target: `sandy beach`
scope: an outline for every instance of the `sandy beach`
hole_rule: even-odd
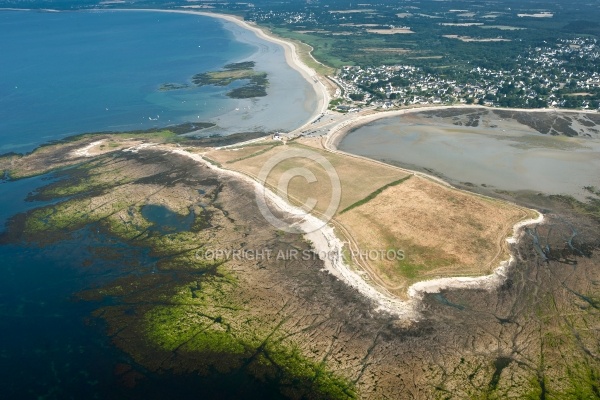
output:
[[[205,160],[201,155],[182,149],[164,148],[172,153],[188,157],[203,165],[221,173],[246,182],[253,186],[256,191],[264,191],[265,197],[270,204],[296,221],[294,225],[301,231],[305,232],[305,237],[312,242],[316,252],[320,254],[329,254],[324,260],[324,269],[374,302],[376,310],[394,314],[401,319],[419,320],[418,306],[425,293],[436,293],[446,289],[480,289],[493,290],[505,281],[508,270],[515,264],[515,258],[511,255],[510,259],[502,261],[492,274],[478,277],[449,277],[418,282],[409,287],[408,292],[410,300],[404,301],[380,291],[365,281],[358,272],[349,267],[343,260],[343,254],[344,242],[339,238],[331,224],[323,225],[323,221],[313,215],[306,213],[303,209],[293,206],[251,177],[238,172],[221,168]],[[505,240],[510,244],[516,244],[523,233],[523,228],[529,225],[542,223],[544,219],[543,214],[539,213],[537,218],[521,221],[513,226],[513,235]],[[128,149],[133,152],[138,149]]]
[[[293,206],[254,179],[244,174],[234,171],[221,168],[205,160],[201,155],[182,149],[164,148],[173,153],[187,157],[222,174],[230,176],[252,185],[257,192],[263,192],[267,201],[274,207],[296,221],[294,224],[300,231],[305,232],[306,239],[311,241],[317,254],[327,254],[323,261],[325,270],[356,290],[367,298],[374,302],[377,310],[384,311],[405,319],[417,319],[418,315],[412,301],[406,302],[384,294],[378,291],[370,285],[356,272],[343,262],[343,242],[335,233],[333,226],[329,225],[323,226],[323,222],[315,216],[306,213],[303,209]],[[138,149],[130,149],[131,152]]]

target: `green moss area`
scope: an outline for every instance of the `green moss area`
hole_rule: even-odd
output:
[[[229,91],[226,95],[232,98],[246,98],[263,97],[267,95],[266,90],[268,83],[267,74],[263,72],[258,72],[254,70],[254,62],[244,62],[225,65],[224,70],[218,71],[213,71],[197,74],[192,77],[192,82],[198,86],[212,85],[219,86],[226,86],[237,81],[244,80],[249,82],[243,86]]]
[[[213,145],[212,142],[218,143],[220,138],[209,138],[195,139],[183,135],[215,126],[215,123],[196,122],[198,123],[187,123],[161,128],[153,128],[145,130],[126,132],[100,132],[79,134],[45,144],[26,154],[9,153],[0,155],[0,174],[9,179],[19,179],[39,175],[66,167],[82,163],[82,156],[76,156],[75,152],[95,142],[102,142],[95,150],[101,153],[113,152],[144,143],[167,144],[180,144]],[[77,192],[76,188],[65,188],[63,194],[69,194]],[[93,164],[84,164],[83,168],[93,169]],[[226,137],[227,141],[244,139]],[[81,184],[89,186],[89,182]],[[56,195],[62,195],[57,191]]]
[[[165,300],[169,305],[156,307],[144,315],[146,335],[158,346],[169,352],[183,351],[193,354],[203,354],[210,358],[216,354],[227,355],[212,366],[222,371],[226,372],[232,369],[243,368],[264,380],[277,380],[284,394],[293,394],[297,398],[304,397],[330,399],[344,399],[355,398],[356,394],[350,382],[336,376],[328,370],[325,364],[317,363],[306,358],[295,344],[287,339],[289,333],[280,328],[282,323],[270,327],[258,318],[244,318],[246,305],[235,303],[235,292],[237,281],[231,276],[211,276],[201,280],[192,282],[180,288],[177,294]]]
[[[587,198],[588,202],[583,202],[576,199],[571,196],[563,195],[552,195],[548,197],[553,201],[556,201],[568,206],[578,213],[592,217],[600,220],[600,193],[593,187],[586,187],[585,189],[591,194]]]
[[[325,363],[313,360],[301,351],[299,345],[282,326],[286,321],[285,317],[274,318],[253,309],[251,301],[243,295],[243,282],[226,260],[203,257],[205,250],[242,240],[246,228],[235,221],[224,208],[228,202],[222,183],[214,177],[203,176],[194,161],[174,158],[163,151],[136,153],[121,152],[99,156],[62,172],[61,179],[39,190],[35,197],[51,200],[69,196],[63,201],[30,211],[22,218],[13,219],[10,229],[16,239],[43,245],[62,240],[83,229],[108,235],[129,246],[148,250],[150,257],[156,260],[153,271],[141,266],[133,267],[112,281],[78,295],[80,299],[104,304],[93,315],[105,319],[115,342],[143,367],[156,372],[168,367],[181,373],[215,371],[226,373],[240,371],[261,381],[277,385],[282,394],[293,398],[348,399],[357,397],[353,384],[332,372]],[[166,208],[182,217],[193,216],[193,221],[186,230],[168,233],[155,229],[154,222],[144,217],[143,208],[148,204]],[[114,253],[107,249],[97,257],[115,257]],[[170,364],[154,364],[161,357],[168,357]],[[123,258],[123,270],[128,270],[127,263],[136,261]]]

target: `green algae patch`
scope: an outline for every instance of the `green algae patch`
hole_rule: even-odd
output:
[[[242,308],[232,300],[232,291],[237,285],[237,281],[229,275],[219,274],[204,276],[199,280],[190,282],[179,289],[177,294],[165,300],[166,305],[153,308],[145,316],[148,337],[158,346],[165,350],[172,351],[185,347],[185,351],[215,352],[216,353],[225,352],[229,354],[242,354],[246,352],[246,347],[242,341],[232,336],[230,321]]]
[[[350,381],[335,374],[328,369],[326,363],[322,362],[314,362],[304,357],[298,347],[291,345],[286,346],[279,344],[268,344],[264,350],[266,360],[279,368],[284,372],[283,387],[293,387],[295,382],[304,382],[310,389],[310,393],[315,393],[328,399],[353,399],[357,398],[357,393],[355,387]],[[293,389],[283,390],[283,394],[292,395]]]
[[[251,280],[237,272],[242,267],[246,273],[262,268],[257,264],[209,257],[207,251],[224,248],[243,249],[247,241],[263,244],[271,238],[270,231],[251,230],[243,217],[254,216],[244,207],[237,207],[235,194],[216,178],[206,178],[202,168],[184,158],[164,157],[164,151],[147,150],[139,154],[126,152],[100,155],[60,172],[61,179],[42,188],[33,196],[60,202],[30,211],[22,217],[21,239],[44,244],[60,240],[85,228],[92,235],[106,235],[143,252],[148,259],[146,265],[136,264],[134,260],[123,260],[122,273],[133,275],[120,277],[103,287],[91,289],[81,294],[81,299],[106,303],[93,314],[105,320],[115,344],[125,350],[138,362],[150,370],[172,369],[178,372],[207,373],[211,371],[241,373],[276,386],[285,396],[321,399],[347,399],[356,397],[353,384],[332,372],[325,361],[312,359],[301,338],[294,338],[296,328],[285,325],[291,318],[285,311],[259,307],[272,295],[263,288],[254,288]],[[118,260],[122,254],[107,247],[95,255]]]
[[[178,178],[155,167],[133,163],[125,157],[105,156],[64,172],[62,179],[39,190],[32,198],[52,201],[67,195],[67,199],[52,205],[32,210],[23,218],[22,233],[31,240],[51,241],[62,237],[64,233],[82,228],[92,224],[97,228],[133,245],[150,248],[151,256],[158,258],[158,267],[165,270],[184,269],[192,271],[212,270],[223,262],[199,257],[198,253],[209,239],[205,229],[212,226],[211,216],[214,212],[210,205],[218,188],[218,182],[205,182],[201,195],[196,188],[170,183],[169,178]],[[165,212],[156,216],[153,212],[144,214],[145,207]],[[185,177],[185,170],[177,173]]]
[[[163,300],[165,304],[155,307],[144,315],[145,330],[149,340],[161,349],[179,354],[186,353],[206,356],[196,358],[211,360],[212,364],[207,366],[225,372],[244,367],[250,373],[263,380],[277,380],[282,394],[296,397],[300,394],[312,398],[335,399],[357,399],[357,393],[352,383],[330,371],[325,362],[316,362],[304,356],[301,349],[290,339],[288,334],[279,328],[285,323],[285,317],[280,321],[262,321],[256,317],[250,318],[244,306],[235,302],[238,280],[230,274],[225,274],[220,267],[217,274],[205,276],[180,288],[175,296]]]

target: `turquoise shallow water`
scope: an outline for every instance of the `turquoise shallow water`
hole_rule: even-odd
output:
[[[298,73],[286,65],[281,47],[257,38],[254,34],[228,22],[204,16],[151,12],[49,12],[4,11],[0,13],[0,130],[0,153],[28,151],[42,143],[78,133],[109,130],[122,131],[194,121],[212,121],[223,127],[215,133],[230,133],[253,130],[292,129],[309,118],[311,109],[301,104],[311,88]],[[259,69],[268,72],[271,83],[266,98],[237,100],[224,96],[231,88],[210,86],[173,91],[159,91],[160,85],[166,83],[187,83],[194,74],[222,68],[226,63],[255,60]]]

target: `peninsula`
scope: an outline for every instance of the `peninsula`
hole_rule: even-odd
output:
[[[134,392],[156,376],[213,377],[251,377],[255,389],[276,388],[278,395],[290,398],[346,399],[359,398],[421,398],[592,397],[598,390],[598,302],[600,223],[600,189],[587,186],[588,200],[559,194],[498,190],[485,193],[451,184],[430,171],[413,169],[340,151],[337,147],[345,134],[379,118],[427,112],[435,119],[469,128],[501,113],[509,127],[529,126],[538,137],[596,135],[596,120],[585,112],[549,116],[549,111],[530,112],[483,107],[412,106],[391,112],[373,107],[350,113],[328,109],[339,88],[332,79],[308,67],[318,65],[310,53],[236,17],[184,9],[141,11],[198,14],[229,20],[284,48],[286,60],[318,93],[311,119],[291,132],[241,136],[234,144],[229,137],[193,137],[195,124],[131,132],[86,134],[43,146],[27,154],[6,154],[0,157],[0,169],[8,182],[35,176],[53,177],[28,197],[44,203],[13,217],[0,237],[0,243],[16,246],[21,243],[50,248],[81,237],[90,242],[114,243],[93,249],[96,258],[80,268],[94,268],[100,260],[115,269],[108,278],[73,295],[94,310],[89,318],[101,321],[113,343],[128,357],[128,364],[114,371]],[[193,77],[195,85],[222,85],[250,81],[231,96],[253,97],[269,91],[268,78],[249,60]],[[174,84],[164,90],[184,89]]]

